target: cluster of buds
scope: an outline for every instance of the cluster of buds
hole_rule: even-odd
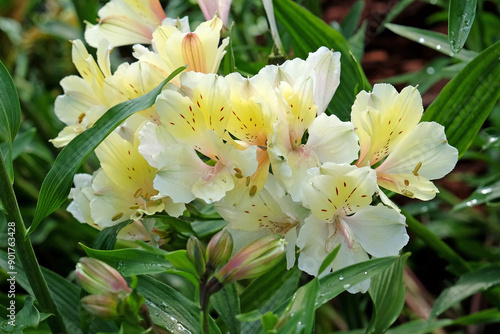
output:
[[[82,258],[76,267],[76,274],[79,282],[82,287],[89,295],[82,298],[81,302],[83,307],[90,313],[97,317],[109,320],[121,318],[127,319],[132,322],[140,323],[141,319],[139,314],[147,312],[144,303],[145,299],[137,293],[136,289],[131,289],[123,277],[115,269],[103,262],[92,258]]]
[[[199,276],[201,284],[206,284],[207,293],[211,294],[217,291],[224,285],[240,280],[254,278],[261,275],[267,271],[280,261],[285,250],[286,241],[278,235],[267,235],[249,244],[244,247],[231,257],[233,249],[233,240],[231,235],[225,228],[212,237],[206,248],[203,245],[196,237],[191,236],[187,244],[187,255],[189,259],[194,265]]]

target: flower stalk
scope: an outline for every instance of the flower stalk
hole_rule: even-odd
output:
[[[66,329],[62,321],[62,318],[57,308],[37,260],[30,238],[26,234],[26,228],[16,199],[14,190],[8,176],[2,152],[0,150],[0,202],[3,207],[9,222],[14,222],[15,226],[15,249],[27,276],[31,288],[40,306],[42,312],[46,313],[50,313],[54,315],[47,319],[49,327],[53,333],[67,333]]]

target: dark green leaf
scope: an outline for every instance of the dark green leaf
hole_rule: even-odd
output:
[[[116,242],[117,236],[122,229],[130,224],[133,220],[126,220],[116,225],[108,227],[99,232],[92,244],[92,248],[97,249],[105,250],[109,250],[113,249]]]
[[[420,319],[422,320],[417,320],[406,323],[394,328],[390,329],[385,333],[390,334],[409,334],[407,333],[416,334],[421,334],[430,333],[440,328],[451,325],[454,321],[447,319],[435,321],[429,321]]]
[[[399,257],[385,257],[383,258],[379,258],[355,264],[324,276],[319,279],[320,285],[319,294],[315,306],[317,308],[335,297],[348,288],[364,281],[383,271],[393,264]]]
[[[21,133],[18,133],[12,144],[12,160],[14,161],[19,155],[25,151],[28,145],[30,145],[36,133],[36,128],[31,128]],[[0,143],[1,152],[8,152],[9,146],[7,142]]]
[[[11,183],[13,182],[14,172],[13,174],[12,157],[12,144],[17,133],[20,125],[21,112],[20,107],[19,98],[12,78],[2,62],[0,60],[0,141],[5,141],[8,145],[6,154],[4,158],[6,167]]]
[[[348,39],[353,36],[355,32],[359,22],[365,5],[364,0],[357,0],[344,18],[341,23],[341,27],[345,38]]]
[[[360,62],[363,56],[364,52],[365,42],[365,38],[367,23],[368,22],[364,21],[361,26],[359,30],[352,36],[350,37],[348,41],[353,55],[358,62]]]
[[[497,200],[500,196],[500,181],[493,183],[493,184],[481,187],[477,189],[465,200],[457,204],[453,207],[452,211],[457,211],[462,209],[479,205],[490,202],[490,201]]]
[[[283,326],[279,328],[278,333],[285,334],[306,333],[304,334],[312,333],[315,316],[315,303],[319,290],[319,282],[317,277],[310,282],[297,290],[278,322],[278,324],[283,324]]]
[[[191,226],[195,234],[198,238],[203,239],[216,233],[226,226],[227,222],[221,219],[216,220],[198,220],[191,223]]]
[[[0,140],[12,143],[18,131],[20,124],[21,111],[20,108],[19,98],[12,78],[2,62],[0,60]]]
[[[406,290],[402,280],[404,267],[410,253],[407,253],[402,256],[388,268],[378,275],[374,276],[371,281],[369,292],[374,304],[374,309],[367,333],[384,333],[394,322],[399,316],[404,305]]]
[[[165,272],[169,265],[168,261],[165,260],[163,256],[153,254],[145,250],[129,248],[128,249],[108,250],[99,250],[86,247],[85,245],[81,245],[89,257],[91,257],[102,261],[117,269],[123,276],[150,274]]]
[[[79,167],[88,156],[112,131],[128,117],[136,112],[147,109],[153,105],[163,86],[174,77],[184,70],[186,67],[180,67],[175,71],[157,87],[150,92],[140,97],[127,101],[121,103],[111,108],[90,128],[79,135],[68,144],[60,153],[56,159],[53,166],[44,180],[41,189],[39,199],[32,224],[28,230],[28,234],[33,232],[42,220],[48,215],[58,208],[66,199],[70,190],[73,181],[73,177]]]
[[[335,249],[331,251],[323,261],[320,267],[318,272],[321,273],[323,273],[330,265],[336,257],[340,249],[341,245],[340,243]]]
[[[294,55],[303,59],[307,58],[309,52],[315,52],[320,46],[325,46],[341,53],[341,62],[342,66],[340,84],[331,102],[327,112],[337,115],[340,119],[345,121],[350,119],[351,107],[354,101],[357,90],[361,89],[370,90],[371,88],[361,68],[352,56],[348,42],[340,33],[329,26],[322,20],[297,4],[289,0],[275,0],[274,3],[276,17],[289,33],[292,40]],[[361,82],[358,80],[361,76]]]
[[[386,26],[386,24],[392,21],[398,15],[404,10],[412,3],[416,0],[402,0],[397,3],[397,4],[393,6],[388,14],[387,14],[382,22],[378,28],[377,26],[376,34],[378,34],[383,31]]]
[[[146,304],[149,310],[152,319],[154,323],[165,327],[171,334],[196,333],[201,333],[200,322],[200,309],[195,303],[188,299],[171,287],[149,276],[140,276],[138,279],[138,292],[146,298]],[[210,317],[210,334],[216,334],[221,332]]]
[[[226,325],[228,329],[231,334],[235,333],[238,334],[241,332],[241,325],[239,321],[236,317],[240,312],[240,302],[238,293],[237,288],[235,283],[233,283],[224,287],[222,290],[215,294],[211,298],[211,302],[214,308],[218,313]]]
[[[284,261],[282,261],[262,276],[256,279],[242,292],[240,296],[242,312],[246,313],[254,309],[259,308],[276,293],[283,286],[285,282],[292,278],[292,279],[296,284],[300,276],[300,271],[294,268],[290,270],[286,270]],[[291,295],[290,293],[283,301]],[[292,290],[295,291],[296,287]]]
[[[10,318],[4,321],[0,325],[0,331],[5,334],[10,333],[22,333],[25,328],[32,327],[37,328],[42,319],[38,310],[33,304],[35,299],[31,296],[28,296],[25,300],[23,308],[15,315],[15,326],[12,326],[9,324]]]
[[[464,316],[453,321],[453,325],[461,325],[465,326],[477,324],[492,323],[500,323],[500,311],[494,307],[493,309],[489,309],[481,311],[468,315]]]
[[[409,27],[390,23],[386,23],[386,28],[399,35],[424,45],[451,57],[467,62],[472,60],[478,54],[473,51],[463,50],[458,54],[453,52],[450,46],[447,36],[444,34],[422,29]]]
[[[449,20],[448,25],[448,35],[451,48],[454,53],[458,54],[464,45],[471,29],[475,17],[477,4],[477,0],[450,0],[448,16]]]
[[[429,319],[433,319],[452,306],[466,298],[480,291],[483,291],[495,285],[500,284],[500,265],[496,265],[479,269],[465,274],[461,276],[455,285],[444,290],[436,300],[430,314]]]
[[[422,121],[434,121],[445,126],[447,138],[450,144],[458,149],[460,155],[463,155],[474,139],[500,96],[500,63],[498,59],[500,55],[500,42],[497,42],[476,57],[452,80],[445,86],[436,99],[428,108],[423,116]]]

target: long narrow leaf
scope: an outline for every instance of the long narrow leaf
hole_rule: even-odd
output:
[[[374,304],[374,308],[371,319],[369,329],[366,333],[383,333],[390,327],[399,316],[404,305],[405,300],[406,290],[402,280],[404,267],[410,253],[407,253],[402,256],[388,268],[379,275],[374,276],[371,281],[369,292]]]
[[[448,27],[448,35],[451,48],[454,53],[458,54],[464,45],[472,26],[475,17],[477,4],[477,0],[450,0],[448,18],[449,18]]]
[[[451,57],[467,62],[473,59],[477,54],[476,52],[463,49],[459,54],[452,51],[447,36],[444,34],[423,29],[388,23],[384,27],[399,35],[424,45]]]
[[[289,33],[292,39],[294,55],[305,59],[309,52],[315,52],[320,46],[325,46],[341,53],[341,83],[336,92],[327,111],[336,115],[342,120],[350,120],[351,107],[359,90],[370,90],[371,88],[362,69],[351,54],[349,45],[347,41],[341,34],[304,8],[297,4],[289,0],[274,0],[276,17]],[[357,79],[361,77],[361,82]]]
[[[445,126],[447,138],[450,144],[458,149],[460,155],[463,155],[474,139],[500,96],[500,63],[498,59],[500,55],[500,42],[497,42],[476,57],[452,80],[445,86],[436,99],[428,108],[423,116],[422,121],[434,121]]]
[[[127,101],[121,103],[111,108],[89,129],[80,134],[63,149],[56,159],[53,166],[47,175],[43,182],[33,221],[28,231],[28,234],[33,232],[42,220],[48,215],[57,209],[66,199],[70,190],[73,181],[73,177],[79,167],[88,156],[112,131],[128,117],[136,112],[147,109],[153,105],[157,97],[164,85],[178,74],[186,68],[181,67],[176,70],[164,81],[157,87],[150,92],[140,97]]]
[[[393,264],[399,257],[385,257],[383,258],[379,258],[355,264],[324,276],[319,279],[320,285],[319,294],[315,306],[317,308],[324,304],[335,297],[348,288],[364,281],[383,271]]]
[[[496,266],[487,267],[465,274],[459,279],[455,285],[443,291],[434,304],[429,319],[433,319],[439,315],[450,307],[468,297],[480,291],[486,290],[488,288],[500,284],[500,266],[496,265]]]
[[[11,183],[13,182],[12,149],[12,144],[20,126],[20,121],[21,113],[19,99],[12,78],[2,62],[0,60],[0,142],[4,140],[7,144],[7,152],[4,152],[7,172],[8,172]]]

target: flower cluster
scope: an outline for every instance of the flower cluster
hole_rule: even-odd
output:
[[[340,244],[341,248],[330,269],[337,269],[374,257],[396,255],[408,241],[404,217],[381,188],[412,198],[431,200],[438,191],[431,181],[442,177],[452,170],[458,158],[457,150],[448,144],[442,126],[433,122],[420,122],[423,110],[420,94],[416,87],[407,87],[399,93],[389,84],[376,84],[371,92],[360,91],[352,107],[351,121],[345,122],[325,112],[340,82],[340,54],[322,46],[307,58],[289,60],[280,65],[268,65],[252,78],[246,78],[236,72],[223,77],[216,74],[229,39],[221,39],[222,22],[217,16],[201,25],[191,33],[186,19],[167,19],[156,1],[127,1],[113,0],[99,12],[100,24],[87,26],[86,39],[89,44],[97,47],[97,62],[88,54],[81,41],[73,41],[73,60],[81,76],[66,77],[61,83],[65,93],[56,100],[56,114],[67,125],[53,142],[57,146],[63,146],[79,133],[92,126],[107,109],[120,102],[140,96],[154,88],[179,66],[187,64],[189,69],[166,85],[153,107],[133,115],[104,141],[95,151],[102,167],[92,175],[76,174],[69,209],[77,219],[99,228],[109,227],[125,220],[145,221],[145,217],[164,211],[173,217],[182,215],[187,204],[196,199],[211,203],[226,221],[238,248],[268,234],[279,234],[287,240],[287,261],[289,269],[295,264],[297,251],[299,269],[316,276],[324,258]],[[110,70],[109,55],[112,47],[135,43],[151,43],[151,48],[136,44],[133,48],[137,62],[121,64],[113,74]],[[132,226],[124,234],[147,238],[147,230]],[[350,288],[351,292],[366,291],[369,285],[368,281]]]

